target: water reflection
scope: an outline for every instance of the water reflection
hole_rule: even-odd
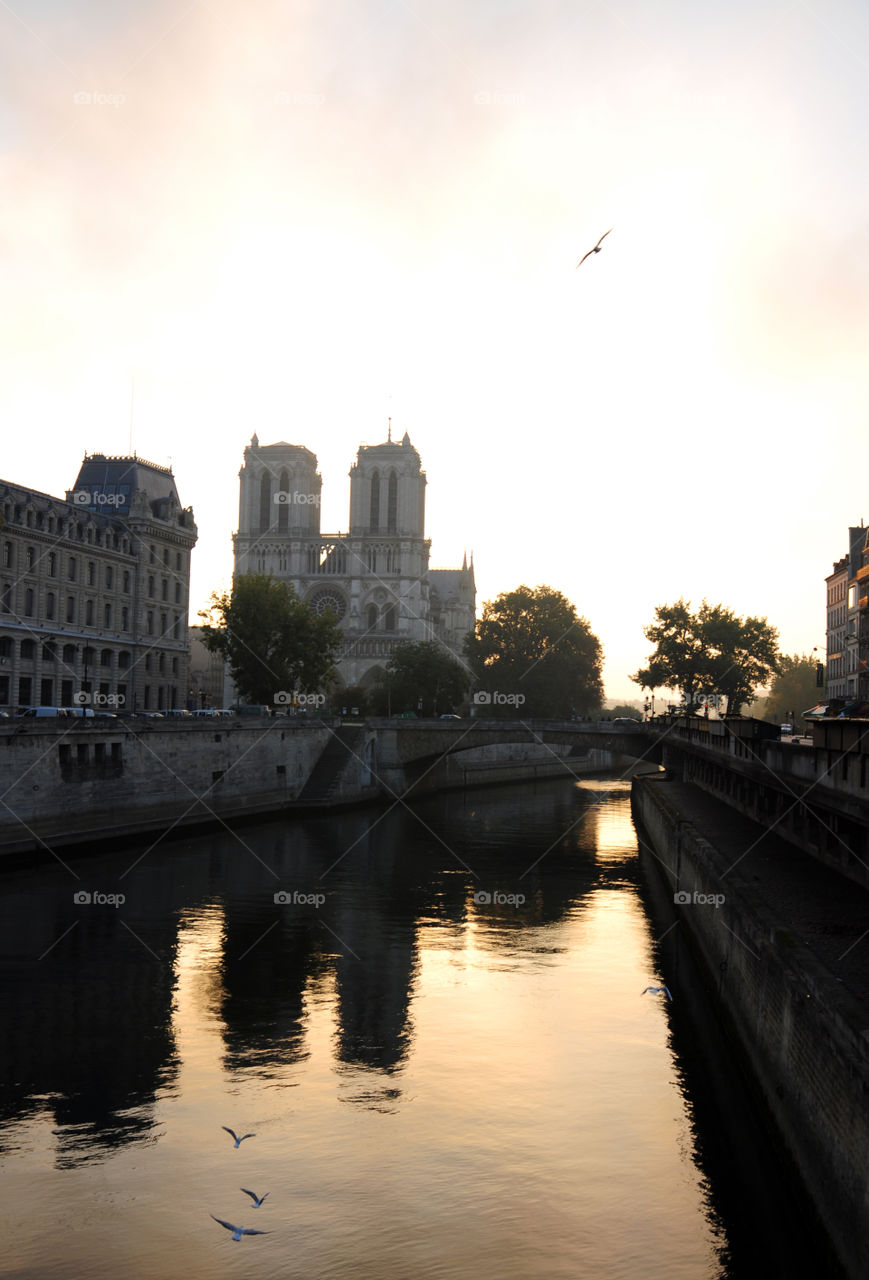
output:
[[[5,1040],[2,1083],[5,1154],[16,1162],[19,1212],[35,1275],[60,1242],[30,1225],[27,1197],[42,1196],[47,1159],[66,1180],[56,1191],[73,1210],[89,1196],[88,1169],[111,1163],[113,1183],[126,1198],[126,1230],[147,1236],[153,1206],[202,1194],[192,1222],[212,1214],[237,1223],[239,1170],[265,1191],[273,1234],[255,1243],[261,1274],[406,1280],[406,1276],[557,1277],[624,1275],[689,1279],[720,1274],[721,1226],[698,1168],[691,1107],[674,1063],[668,1010],[639,995],[659,964],[641,897],[627,783],[598,781],[436,796],[414,807],[276,823],[159,846],[138,863],[125,851],[87,862],[86,883],[104,891],[123,884],[123,908],[76,906],[67,874],[60,867],[9,875],[0,914],[0,972]],[[173,1265],[156,1250],[135,1272],[152,1280],[186,1269],[205,1277],[231,1275],[237,1246],[186,1223],[163,1228]],[[130,1269],[108,1226],[98,1240],[78,1243],[80,1271],[107,1277]],[[259,1135],[235,1153],[220,1126]]]

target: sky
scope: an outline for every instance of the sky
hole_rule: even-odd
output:
[[[0,4],[0,280],[0,476],[60,496],[73,485],[84,452],[128,453],[170,466],[200,529],[191,582],[191,616],[230,581],[242,451],[252,436],[310,447],[323,475],[322,531],[347,530],[350,469],[359,445],[409,433],[428,476],[427,523],[432,567],[454,567],[473,549],[479,605],[518,585],[546,583],[567,595],[603,642],[607,696],[640,697],[629,677],[652,651],[643,633],[658,605],[682,597],[768,618],[788,654],[825,644],[825,577],[847,548],[847,527],[869,518],[866,487],[869,323],[869,7],[849,0],[689,0],[442,0],[206,0],[3,0]],[[575,266],[610,227],[600,252]]]

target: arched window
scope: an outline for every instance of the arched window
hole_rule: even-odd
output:
[[[390,606],[385,611],[385,616],[384,627],[387,632],[393,632],[396,628],[396,611],[394,606]]]
[[[275,496],[278,503],[277,512],[277,520],[278,532],[286,533],[288,528],[289,504],[290,500],[288,471],[285,469],[281,471],[279,483],[279,491]]]
[[[272,509],[271,478],[269,472],[265,471],[261,475],[260,488],[260,532],[265,532],[272,526]]]
[[[22,660],[33,660],[35,656],[35,641],[29,639],[21,640],[20,649],[20,656]]]
[[[377,629],[378,613],[378,609],[376,604],[371,604],[367,607],[366,614],[366,623],[368,631],[373,631]]]
[[[62,658],[64,664],[71,665],[75,664],[77,657],[76,645],[68,644],[63,647]]]
[[[395,532],[397,528],[397,477],[394,470],[389,474],[388,489],[387,528],[389,532]]]
[[[377,530],[380,526],[380,478],[379,471],[375,470],[371,477],[370,508],[370,526],[372,530]]]

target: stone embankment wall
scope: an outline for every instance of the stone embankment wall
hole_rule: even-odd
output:
[[[4,726],[0,732],[0,847],[5,852],[25,852],[48,845],[53,848],[277,811],[295,805],[335,728],[325,720],[302,724],[289,718],[278,720],[233,720],[177,724],[152,721],[154,726],[129,728],[129,722],[64,721],[65,729],[37,721]],[[357,801],[377,794],[361,756],[350,755],[342,770],[342,794],[329,799],[332,804],[345,798]]]
[[[647,842],[655,856],[647,860],[681,902],[702,904],[679,914],[718,993],[723,1012],[749,1063],[771,1116],[813,1200],[849,1276],[865,1278],[869,1242],[869,1019],[860,1004],[825,970],[803,944],[768,918],[751,888],[668,799],[666,781],[638,777],[633,783],[633,805],[640,829],[641,849]]]

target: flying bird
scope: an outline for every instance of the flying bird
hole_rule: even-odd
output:
[[[603,239],[609,234],[613,228],[611,228],[602,235],[596,245],[585,254],[577,265],[577,269],[592,253],[599,253]]]
[[[240,1146],[241,1142],[250,1137],[256,1136],[256,1133],[249,1133],[239,1137],[232,1129],[225,1126],[221,1127],[231,1135],[234,1140],[234,1144],[236,1149]]]
[[[212,1218],[222,1226],[233,1233],[232,1238],[235,1241],[240,1241],[243,1235],[266,1234],[272,1233],[269,1231],[264,1231],[256,1229],[244,1228],[230,1223],[220,1219],[212,1214]]]
[[[259,1197],[252,1191],[244,1188],[239,1188],[253,1200],[253,1207],[259,1208],[270,1193],[265,1193],[263,1196]]]
[[[649,986],[640,994],[644,994],[649,991],[653,994],[657,994],[664,992],[671,1003],[673,999],[668,987],[665,984],[664,986],[658,987]]]

